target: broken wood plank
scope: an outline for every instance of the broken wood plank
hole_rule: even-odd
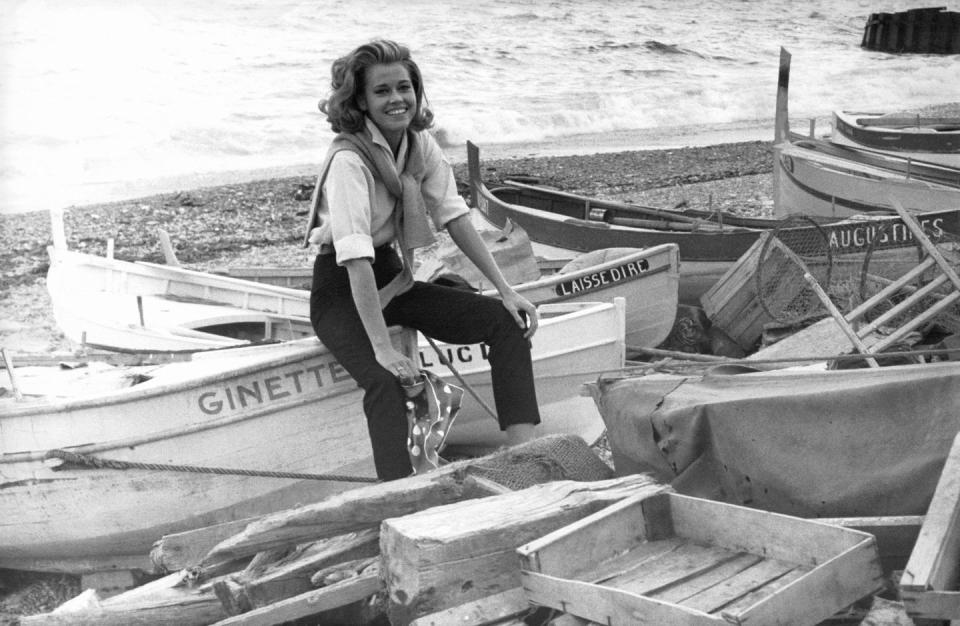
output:
[[[182,532],[165,535],[155,542],[150,553],[154,573],[169,573],[194,566],[217,544],[241,532],[249,524],[261,518],[251,517]]]
[[[213,626],[261,626],[265,624],[277,624],[315,615],[365,599],[381,590],[382,584],[378,571],[372,571],[336,584],[307,592],[245,613],[217,621]]]
[[[227,616],[221,604],[209,586],[191,588],[185,584],[185,573],[177,572],[124,593],[72,610],[67,610],[22,617],[19,624],[27,626],[204,626]]]
[[[249,604],[250,608],[262,607],[277,601],[308,591],[314,587],[311,583],[311,576],[319,570],[347,561],[379,555],[379,528],[372,528],[308,544],[260,573],[246,572],[233,577],[241,586],[242,599],[236,597],[233,601]]]
[[[381,528],[381,545],[384,572],[389,598],[388,615],[392,624],[407,624],[417,618],[520,586],[520,567],[515,551],[520,545],[637,493],[657,493],[669,489],[645,475],[631,475],[622,478],[586,483],[558,481],[488,498],[437,507],[402,517],[385,520]]]
[[[954,439],[939,479],[913,551],[898,584],[900,592],[909,614],[914,615],[914,610],[923,603],[923,596],[928,592],[960,592],[960,433]],[[948,596],[940,597],[943,610],[950,614],[932,615],[926,612],[925,617],[934,617],[942,619],[960,619],[960,611],[954,611]],[[926,606],[933,604],[932,599]]]
[[[268,549],[312,541],[378,526],[386,518],[403,516],[426,508],[488,495],[490,490],[467,478],[472,471],[482,474],[490,467],[510,467],[518,471],[528,466],[531,471],[547,460],[559,445],[569,443],[576,450],[582,450],[598,463],[602,463],[580,437],[554,434],[483,457],[455,462],[429,473],[349,490],[316,503],[265,516],[246,526],[242,532],[219,543],[203,559],[201,564],[204,569],[225,561],[230,561]],[[569,473],[565,465],[562,472]]]

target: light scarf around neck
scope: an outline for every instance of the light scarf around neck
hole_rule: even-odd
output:
[[[418,133],[407,130],[407,151],[403,171],[398,171],[395,159],[381,146],[375,143],[369,129],[365,127],[358,133],[340,133],[334,139],[329,149],[311,199],[311,206],[304,246],[317,242],[329,225],[323,223],[320,213],[322,188],[334,155],[343,150],[349,150],[358,154],[377,180],[381,181],[396,201],[393,211],[394,226],[404,263],[403,271],[389,284],[380,290],[381,306],[385,306],[393,296],[409,288],[413,281],[413,249],[433,244],[435,238],[427,220],[426,209],[421,190],[421,184],[426,172],[423,148]],[[371,204],[375,201],[374,192],[371,188],[370,193]]]

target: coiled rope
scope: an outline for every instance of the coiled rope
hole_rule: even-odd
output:
[[[63,460],[66,465],[52,468],[54,471],[70,469],[69,465],[118,470],[133,469],[160,471],[169,471],[210,474],[310,480],[321,480],[343,482],[353,482],[376,483],[380,479],[360,476],[329,474],[320,474],[212,467],[121,461],[90,456],[59,449],[47,451],[43,460],[56,459]]]

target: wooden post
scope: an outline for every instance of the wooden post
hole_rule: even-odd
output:
[[[19,388],[12,359],[8,354],[5,348],[0,347],[0,357],[2,357],[15,398],[18,401],[22,401],[23,397]]]
[[[161,229],[158,232],[159,237],[166,264],[177,267],[181,265],[177,257],[169,235],[166,231]]]

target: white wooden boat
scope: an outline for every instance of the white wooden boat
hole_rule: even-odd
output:
[[[835,517],[921,515],[925,513],[951,443],[960,428],[960,361],[872,368],[824,370],[822,366],[760,371],[737,365],[717,366],[703,371],[603,377],[591,388],[607,429],[617,473],[650,472],[685,493],[793,515]]]
[[[309,291],[186,269],[177,266],[125,261],[66,250],[57,246],[49,247],[51,262],[47,283],[57,324],[71,342],[115,351],[191,351],[315,336],[309,320]],[[533,303],[610,301],[619,296],[627,299],[627,346],[652,347],[662,342],[671,330],[676,312],[679,268],[677,245],[666,244],[644,249],[617,249],[598,251],[581,256],[566,266],[564,272],[514,286]],[[266,270],[257,273],[261,278],[270,275]]]
[[[532,340],[533,369],[542,423],[537,428],[538,436],[562,433],[576,434],[592,445],[604,432],[602,420],[591,400],[580,395],[580,384],[595,378],[600,372],[622,368],[625,356],[624,331],[624,299],[616,298],[614,302],[594,303],[553,303],[539,306],[540,325]],[[436,343],[439,353],[422,336],[419,341],[420,365],[454,384],[458,384],[457,373],[481,397],[483,404],[470,393],[464,393],[460,415],[447,440],[450,445],[486,447],[506,444],[506,438],[484,406],[494,409],[486,345],[455,345]],[[444,366],[444,359],[453,367]]]
[[[537,305],[554,302],[571,303],[602,300],[609,301],[621,296],[625,301],[625,342],[628,347],[654,347],[665,341],[673,326],[677,312],[680,271],[678,245],[671,243],[641,249],[631,248],[615,248],[598,250],[580,255],[553,275],[515,286],[516,291]]]
[[[903,156],[839,145],[823,140],[799,137],[789,131],[787,80],[790,58],[789,52],[781,50],[781,79],[777,94],[776,135],[774,151],[775,215],[803,214],[812,216],[845,217],[860,213],[894,213],[890,195],[895,195],[910,212],[923,213],[954,210],[960,207],[960,169],[935,164],[917,163]]]
[[[360,390],[317,339],[305,339],[282,343],[195,353],[188,360],[156,366],[111,367],[93,361],[81,368],[23,367],[0,373],[0,492],[0,568],[80,572],[114,568],[147,570],[149,547],[162,535],[285,508],[349,488],[357,483],[135,469],[84,469],[54,471],[43,462],[47,451],[61,449],[119,461],[374,477]],[[407,333],[407,350],[412,350],[412,335]]]
[[[58,326],[71,341],[93,347],[125,351],[190,351],[241,345],[259,341],[279,341],[314,336],[309,320],[309,294],[303,291],[185,269],[180,267],[139,262],[129,262],[67,250],[61,246],[51,246],[47,286]]]
[[[833,112],[833,129],[829,140],[835,143],[887,152],[925,162],[960,168],[960,116],[934,116],[903,112],[881,113],[838,110]]]
[[[167,471],[158,469],[77,469],[54,471],[43,462],[48,451],[58,449],[126,462],[322,474],[374,476],[360,389],[316,338],[192,353],[179,362],[150,366],[111,367],[93,362],[82,368],[26,367],[0,373],[0,519],[5,520],[0,538],[0,567],[72,572],[118,568],[146,568],[150,544],[162,535],[289,507],[358,484],[350,482]],[[533,339],[534,369],[543,422],[539,433],[573,433],[593,443],[603,431],[602,420],[589,399],[578,396],[579,385],[605,370],[623,366],[623,300],[612,303],[555,304],[542,306],[543,325]],[[497,424],[472,397],[465,401],[447,441],[492,448],[503,441]],[[492,405],[488,366],[480,346],[446,346],[465,381]],[[455,375],[435,363],[429,346],[420,345],[422,364],[456,385]],[[412,332],[396,337],[408,354],[416,355]]]

